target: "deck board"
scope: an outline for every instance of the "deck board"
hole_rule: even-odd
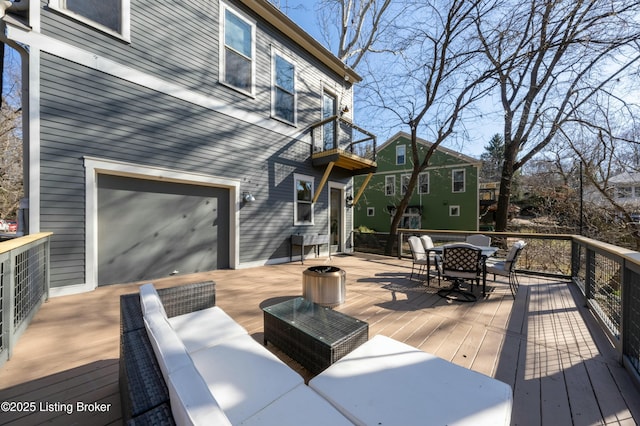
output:
[[[304,266],[297,262],[239,270],[223,270],[156,280],[158,288],[205,280],[217,282],[217,303],[262,343],[263,329],[262,308],[301,294],[301,272],[310,265],[330,263],[347,270],[347,293],[345,303],[335,309],[370,323],[369,335],[383,334],[508,383],[514,391],[513,425],[573,424],[577,425],[616,424],[636,424],[640,416],[640,393],[618,361],[618,356],[583,304],[574,286],[570,283],[539,278],[521,277],[521,287],[516,299],[512,298],[507,281],[498,276],[498,282],[488,281],[487,296],[474,303],[451,302],[437,296],[438,280],[432,280],[430,288],[415,279],[410,281],[411,261],[365,254],[354,256],[335,256],[331,259],[309,259]],[[111,409],[104,413],[60,413],[40,412],[27,415],[0,413],[0,424],[30,425],[43,424],[120,424],[121,418],[118,386],[119,326],[119,295],[136,291],[140,282],[100,288],[90,293],[52,299],[44,304],[14,350],[13,358],[0,369],[0,402],[21,400],[112,403]],[[270,343],[269,349],[309,380],[312,375]]]

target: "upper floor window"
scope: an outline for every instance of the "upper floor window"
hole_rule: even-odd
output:
[[[228,7],[222,3],[221,13],[222,19],[221,27],[222,31],[223,48],[221,50],[221,81],[241,91],[253,94],[255,44],[254,40],[255,24]]]
[[[338,148],[336,144],[336,133],[337,129],[335,120],[326,123],[322,126],[323,142],[324,150],[329,150]],[[337,114],[337,98],[334,94],[324,91],[322,97],[322,119],[325,120]]]
[[[394,175],[390,175],[385,177],[385,193],[387,196],[391,196],[395,195],[395,177]]]
[[[130,0],[49,0],[49,7],[90,25],[105,32],[116,35],[129,41],[130,35]]]
[[[424,173],[419,174],[419,194],[429,194],[429,183],[430,177],[428,172]]]
[[[313,177],[301,175],[294,175],[295,190],[294,193],[294,225],[310,225],[314,223],[312,198],[314,191],[314,181]]]
[[[290,123],[295,123],[295,105],[296,101],[295,82],[295,68],[294,64],[290,62],[282,56],[278,54],[274,54],[273,59],[273,73],[274,77],[273,96],[273,114],[274,116]]]
[[[405,174],[401,176],[401,192],[403,195],[407,193],[409,185],[410,179],[411,179],[411,175],[407,174]]]
[[[465,192],[465,170],[453,170],[452,173],[452,192]]]
[[[404,165],[406,162],[406,146],[404,145],[397,145],[396,148],[396,165]]]

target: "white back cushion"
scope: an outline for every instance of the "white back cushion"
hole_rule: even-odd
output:
[[[231,423],[218,404],[216,400],[210,392],[206,384],[194,366],[191,364],[170,373],[167,384],[169,391],[171,409],[175,421],[178,426],[207,425],[231,425]]]
[[[168,382],[168,377],[170,373],[176,370],[192,363],[184,345],[176,333],[171,327],[166,318],[163,317],[161,312],[152,312],[145,316],[144,320],[146,329],[165,381]]]
[[[149,283],[141,286],[139,290],[142,312],[145,316],[149,313],[159,311],[166,319],[167,315],[163,306],[160,298],[153,284]]]

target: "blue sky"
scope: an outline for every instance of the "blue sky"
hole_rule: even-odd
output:
[[[475,157],[479,157],[484,152],[484,148],[494,134],[502,132],[501,124],[489,114],[485,114],[483,118],[479,118],[473,123],[465,122],[469,135],[468,139],[461,141],[447,141],[443,145],[447,147]],[[317,0],[297,1],[299,0],[271,0],[297,24],[319,41],[324,44],[323,37],[315,10]],[[384,134],[378,133],[378,140],[381,145],[387,138],[399,131],[409,132],[408,126],[404,128],[400,127],[395,129],[390,129]],[[487,99],[485,107],[487,111],[495,110],[495,101],[492,99]],[[367,129],[367,123],[359,122],[357,124]],[[355,104],[356,121],[358,121],[357,112],[358,105]]]

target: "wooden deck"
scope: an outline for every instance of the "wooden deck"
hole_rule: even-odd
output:
[[[636,425],[640,419],[640,394],[618,361],[615,353],[586,310],[575,302],[572,284],[539,278],[521,278],[521,290],[514,302],[505,282],[488,282],[488,297],[473,303],[450,302],[436,295],[437,283],[428,288],[415,280],[408,281],[411,261],[370,255],[355,255],[307,260],[303,266],[299,262],[240,270],[224,270],[157,280],[156,285],[164,287],[210,279],[217,282],[217,303],[262,343],[262,307],[300,295],[302,271],[310,265],[329,263],[347,270],[347,302],[336,309],[370,323],[370,335],[383,334],[412,345],[460,365],[497,378],[511,385],[514,391],[513,425]],[[65,425],[78,424],[104,425],[121,423],[118,380],[119,295],[136,291],[138,284],[104,286],[91,293],[51,299],[42,307],[14,350],[12,359],[0,368],[0,401],[36,402],[35,412],[0,412],[0,424],[33,425],[44,423]],[[270,349],[309,379],[310,374],[269,344]],[[103,403],[85,408],[104,408],[104,412],[78,411],[78,403]]]

